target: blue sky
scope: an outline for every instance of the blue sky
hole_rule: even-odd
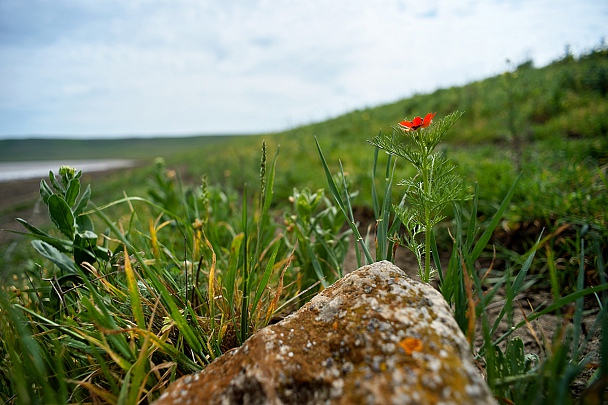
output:
[[[442,0],[430,1],[396,0],[209,1],[199,0],[0,0],[0,139],[36,136],[95,137],[240,133],[259,133],[279,130],[332,117],[351,110],[391,102],[413,94],[466,83],[505,71],[507,58],[517,63],[530,58],[540,67],[563,55],[567,44],[575,55],[595,47],[608,33],[608,0]]]

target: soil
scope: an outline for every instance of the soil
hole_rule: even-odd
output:
[[[45,208],[36,203],[39,196],[39,188],[40,180],[36,179],[24,180],[4,182],[0,182],[0,230],[0,246],[5,246],[20,236],[5,230],[23,231],[25,229],[14,218],[22,218],[33,224],[39,225],[49,220],[44,209]]]

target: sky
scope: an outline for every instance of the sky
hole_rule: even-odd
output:
[[[567,45],[575,56],[596,46],[608,35],[608,0],[274,0],[0,0],[0,139],[35,137],[93,138],[135,136],[268,133],[320,121],[351,111],[388,103],[416,94],[479,80],[508,70],[507,59],[517,64],[532,59],[536,66],[543,66],[564,55]]]

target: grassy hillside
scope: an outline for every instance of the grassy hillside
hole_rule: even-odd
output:
[[[604,46],[578,58],[569,56],[537,70],[530,61],[494,78],[343,115],[334,119],[275,134],[231,137],[109,141],[6,141],[0,145],[4,158],[136,157],[151,162],[156,155],[166,158],[132,171],[91,179],[91,193],[74,169],[65,168],[42,184],[41,212],[47,216],[48,225],[22,222],[32,238],[15,241],[0,257],[0,397],[5,403],[62,402],[151,403],[174,378],[203,369],[210,361],[239,345],[261,328],[301,306],[311,296],[357,266],[377,260],[405,260],[404,270],[417,267],[394,248],[395,233],[414,247],[421,280],[431,279],[431,253],[439,290],[451,307],[459,326],[471,341],[471,349],[494,394],[505,403],[572,403],[576,397],[595,395],[608,377],[608,342],[595,337],[607,335],[608,301],[605,265],[608,231],[608,52]],[[420,180],[413,181],[408,208],[418,199],[418,215],[398,207],[402,228],[388,209],[378,216],[375,239],[365,239],[356,223],[344,217],[346,195],[364,214],[374,200],[371,190],[374,148],[367,142],[381,131],[390,134],[397,121],[437,111],[436,122],[412,134],[422,149],[446,127],[441,119],[455,110],[466,112],[439,147],[443,155],[426,155]],[[445,155],[453,161],[471,192],[478,183],[479,198],[455,205],[456,216],[432,223],[429,217],[440,218],[446,205],[440,205],[442,184],[453,172],[434,170]],[[332,183],[335,202],[317,188],[330,189],[315,144],[316,135],[334,174],[343,166],[350,193],[343,193]],[[511,335],[542,316],[547,322],[533,339]],[[396,180],[415,174],[404,161],[397,161]],[[375,178],[375,184],[400,199],[404,186],[382,187],[384,179]],[[424,216],[424,274],[422,265],[420,225]],[[107,207],[91,209],[120,198],[122,190],[128,198]],[[378,173],[383,173],[387,155],[381,152]],[[281,145],[276,167],[272,156]],[[528,311],[521,321],[515,317],[520,311]],[[269,147],[261,154],[263,138]]]
[[[317,136],[330,164],[337,170],[339,159],[355,188],[362,192],[357,204],[369,205],[370,176],[373,148],[366,142],[381,131],[388,134],[399,120],[432,111],[440,117],[457,110],[466,112],[446,139],[445,151],[470,183],[479,182],[482,199],[489,209],[499,201],[519,172],[523,173],[522,185],[514,200],[513,219],[532,221],[573,215],[606,226],[605,214],[597,214],[603,206],[596,201],[608,158],[608,51],[603,45],[577,58],[567,56],[543,68],[535,68],[531,61],[515,66],[503,74],[463,86],[437,90],[430,94],[418,95],[389,104],[352,112],[323,122],[303,126],[279,133],[265,135],[113,140],[0,140],[0,161],[75,158],[128,157],[150,161],[157,156],[166,157],[168,166],[176,168],[185,180],[199,182],[204,174],[210,183],[237,188],[257,182],[260,149],[263,138],[267,142],[271,153],[280,145],[280,154],[277,167],[276,192],[279,201],[285,201],[295,187],[323,188],[325,183],[314,141]],[[410,174],[407,166],[400,162],[397,178]],[[124,184],[129,190],[141,184]]]
[[[285,199],[295,187],[326,187],[313,136],[318,138],[329,162],[337,171],[339,159],[356,188],[362,191],[358,203],[369,205],[370,174],[373,149],[367,142],[381,131],[390,134],[394,125],[405,117],[411,117],[433,111],[442,117],[455,110],[465,111],[464,115],[448,135],[443,149],[457,164],[469,183],[479,182],[485,213],[498,203],[520,171],[523,178],[513,204],[512,217],[520,221],[547,220],[567,216],[574,216],[606,227],[605,204],[602,181],[608,159],[608,54],[604,47],[577,58],[569,56],[542,68],[534,68],[530,61],[503,74],[464,86],[438,90],[431,94],[419,95],[390,104],[352,112],[324,122],[309,125],[272,135],[230,138],[198,150],[194,149],[168,157],[169,164],[180,168],[183,176],[197,178],[206,173],[211,182],[240,187],[243,182],[254,183],[257,177],[257,164],[262,138],[268,142],[270,151],[280,146],[278,165],[277,194]],[[401,162],[398,168],[397,178],[408,174],[408,168]]]
[[[531,61],[513,67],[503,74],[463,86],[437,90],[430,94],[418,95],[389,104],[352,112],[326,121],[303,126],[279,133],[261,135],[109,140],[0,140],[0,160],[20,160],[117,157],[141,159],[150,162],[157,156],[165,157],[168,167],[176,168],[186,181],[198,183],[205,174],[209,183],[240,189],[244,183],[256,184],[261,144],[265,139],[271,153],[280,146],[276,184],[277,202],[286,202],[294,187],[315,189],[326,187],[314,141],[317,137],[330,164],[336,171],[340,160],[353,185],[362,194],[354,203],[369,206],[370,182],[373,148],[366,142],[381,131],[388,134],[399,120],[432,111],[442,117],[455,110],[464,111],[464,115],[451,131],[443,148],[470,184],[479,182],[483,214],[489,214],[505,193],[520,171],[523,177],[509,214],[512,220],[553,222],[556,218],[573,217],[606,228],[605,199],[602,195],[602,181],[608,159],[608,50],[602,46],[577,58],[567,56],[545,67],[535,68]],[[399,162],[396,178],[411,174],[406,164]],[[134,191],[143,184],[137,180],[123,187]],[[119,186],[116,192],[103,193],[108,199],[121,194]]]

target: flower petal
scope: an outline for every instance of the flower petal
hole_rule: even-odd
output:
[[[401,128],[403,130],[407,132],[411,131],[413,126],[413,123],[410,121],[405,120],[403,121],[398,123],[398,124]]]
[[[416,129],[422,125],[423,123],[423,119],[420,117],[415,117],[412,121],[414,127],[416,127],[413,129]]]
[[[428,113],[425,117],[421,126],[424,128],[428,127],[431,124],[433,119],[436,114],[437,113]]]

